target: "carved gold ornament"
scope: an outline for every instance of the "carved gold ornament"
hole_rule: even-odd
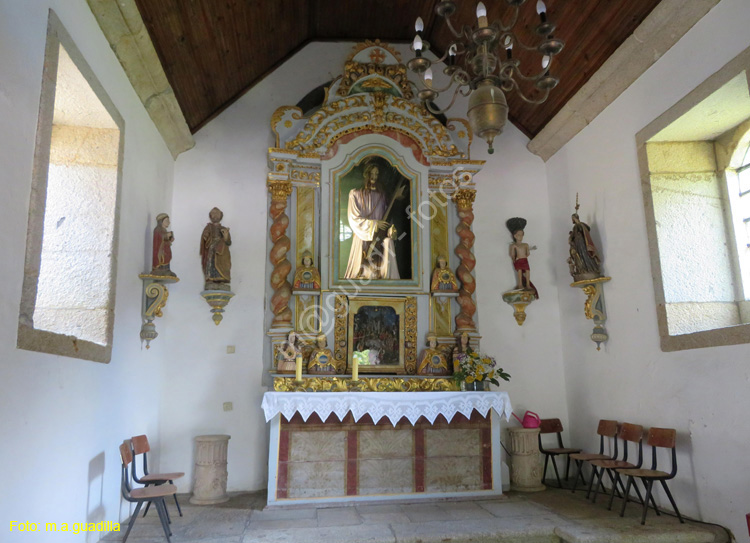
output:
[[[291,173],[291,179],[295,181],[300,181],[315,182],[317,185],[320,181],[320,170],[309,170],[293,169]]]
[[[278,202],[287,200],[292,195],[292,185],[290,181],[286,180],[278,180],[268,179],[267,185],[273,202]]]
[[[394,65],[385,65],[377,63],[370,63],[366,64],[350,61],[345,64],[345,69],[343,77],[337,92],[338,96],[348,96],[352,88],[360,79],[374,75],[381,76],[365,80],[362,85],[363,88],[388,90],[392,87],[385,79],[391,81],[405,99],[413,99],[413,92],[408,80],[406,66],[402,64]]]
[[[422,106],[384,93],[368,93],[347,97],[323,106],[313,115],[294,139],[286,143],[286,149],[303,153],[310,153],[316,150],[329,150],[338,139],[347,134],[368,129],[377,132],[385,130],[393,130],[403,133],[419,143],[425,153],[430,156],[454,157],[460,154],[446,128]]]
[[[452,196],[457,205],[458,209],[471,209],[475,200],[476,194],[476,190],[472,189],[460,189]]]
[[[400,63],[402,62],[400,53],[388,44],[377,39],[375,40],[366,40],[355,45],[346,60],[351,62],[357,54],[366,49],[372,47],[379,47],[387,51]]]
[[[593,319],[594,316],[592,310],[592,302],[597,292],[596,286],[590,285],[586,286],[582,289],[587,296],[584,309],[586,319]]]
[[[334,315],[335,319],[334,328],[334,359],[337,373],[344,374],[347,366],[347,328],[348,300],[345,295],[335,295],[335,304]]]
[[[280,147],[280,136],[276,128],[281,120],[287,112],[291,112],[291,119],[296,120],[302,119],[303,113],[301,109],[295,106],[283,106],[274,111],[271,117],[270,126],[272,131],[275,135],[275,146]],[[283,124],[287,128],[291,128],[292,124],[289,119]]]
[[[405,314],[405,360],[404,362],[406,373],[411,375],[416,373],[417,355],[417,302],[415,297],[406,297]]]
[[[349,378],[332,376],[328,377],[311,377],[303,374],[303,380],[301,384],[292,377],[274,377],[274,391],[281,392],[297,392],[301,391],[318,392],[348,392],[352,391],[375,392],[392,392],[439,391],[457,391],[458,387],[454,379],[448,378],[404,378],[384,377],[364,378],[360,377],[357,381],[353,381]]]

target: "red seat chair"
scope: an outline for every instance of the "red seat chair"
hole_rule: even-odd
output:
[[[176,487],[172,484],[164,484],[157,486],[138,488],[131,488],[128,471],[133,461],[132,449],[129,443],[125,440],[119,447],[122,464],[122,469],[121,490],[123,499],[131,503],[137,503],[136,508],[131,517],[126,531],[123,538],[122,543],[126,542],[141,508],[144,503],[148,505],[154,503],[158,513],[167,541],[171,543],[170,536],[172,535],[169,526],[169,522],[165,502],[165,497],[176,494]]]
[[[590,462],[596,460],[616,459],[618,454],[618,443],[617,439],[618,425],[617,421],[601,419],[598,424],[597,433],[600,436],[599,453],[590,453],[582,452],[572,454],[568,457],[575,462],[578,471],[572,491],[575,492],[579,477],[585,486],[587,484],[583,475],[583,466],[584,462]],[[605,454],[605,447],[613,453],[611,454]]]
[[[651,428],[648,434],[647,443],[652,449],[652,462],[651,469],[645,469],[617,470],[618,474],[628,477],[620,516],[624,516],[625,509],[628,501],[628,493],[631,485],[636,488],[634,481],[636,477],[642,481],[646,490],[646,498],[643,502],[643,508],[641,524],[645,524],[649,500],[653,505],[655,512],[660,514],[652,495],[652,488],[655,481],[660,482],[680,522],[685,523],[668,488],[666,481],[675,477],[677,471],[676,450],[676,429]],[[671,449],[672,463],[672,470],[668,473],[657,469],[657,448]]]
[[[174,480],[184,476],[184,472],[152,473],[148,473],[147,454],[151,450],[146,435],[139,435],[131,438],[132,449],[135,456],[142,455],[142,467],[143,475],[138,477],[136,471],[136,462],[134,461],[132,465],[132,476],[134,481],[145,486],[156,485],[173,484]],[[176,493],[174,493],[174,500],[178,510],[179,516],[183,517]],[[147,514],[150,504],[148,504],[143,516]]]
[[[542,477],[542,483],[545,479],[549,460],[552,459],[552,463],[557,480],[559,488],[563,488],[556,463],[555,457],[559,455],[563,455],[567,456],[566,463],[566,474],[565,478],[567,482],[569,477],[570,459],[570,454],[582,452],[580,448],[566,448],[563,443],[562,436],[563,427],[559,419],[556,418],[552,419],[544,419],[540,420],[539,447],[540,452],[545,455],[544,471]],[[542,434],[556,433],[558,447],[554,448],[544,448],[542,441]]]

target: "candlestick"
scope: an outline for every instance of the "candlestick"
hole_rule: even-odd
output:
[[[302,356],[301,354],[297,354],[295,359],[296,367],[296,378],[295,376],[296,381],[301,382],[302,380]]]
[[[358,361],[355,357],[353,361],[352,374],[352,380],[354,381],[358,381]]]

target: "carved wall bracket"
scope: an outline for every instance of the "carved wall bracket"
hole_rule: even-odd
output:
[[[167,302],[169,293],[167,288],[167,284],[179,282],[179,278],[175,276],[156,275],[148,273],[138,275],[143,282],[142,311],[142,316],[143,322],[140,333],[141,340],[146,342],[146,348],[150,349],[150,341],[154,340],[158,335],[154,322],[155,317],[163,317],[163,309]]]
[[[608,335],[604,326],[607,318],[604,301],[603,292],[603,284],[611,280],[611,277],[601,277],[597,278],[578,281],[571,283],[571,287],[581,288],[587,296],[584,308],[584,313],[586,318],[594,321],[594,327],[593,332],[590,337],[597,345],[597,350],[600,350],[600,345],[608,340]]]
[[[533,291],[529,290],[521,290],[517,289],[503,293],[502,298],[504,302],[510,305],[514,308],[514,316],[518,325],[521,326],[525,322],[526,316],[526,307],[532,303],[535,299]]]

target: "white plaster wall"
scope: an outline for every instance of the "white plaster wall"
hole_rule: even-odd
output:
[[[151,225],[156,214],[169,208],[172,195],[173,163],[169,152],[130,85],[84,0],[0,0],[0,133],[0,162],[3,168],[4,197],[0,203],[0,228],[4,234],[0,290],[0,433],[4,437],[0,461],[5,468],[0,508],[4,529],[3,541],[97,541],[99,534],[9,533],[9,521],[58,522],[83,522],[116,521],[127,516],[127,507],[121,507],[119,443],[134,434],[147,433],[159,448],[159,383],[165,342],[158,338],[149,352],[142,348],[139,340],[141,283],[137,276],[150,262]],[[114,337],[111,363],[105,364],[19,350],[15,346],[23,273],[28,207],[49,7],[53,8],[125,120],[125,156],[123,168]]]
[[[170,354],[165,364],[162,416],[162,440],[178,445],[165,452],[164,464],[188,471],[188,476],[178,485],[182,492],[192,488],[193,437],[205,433],[230,433],[228,489],[233,490],[265,488],[267,477],[267,428],[260,407],[262,397],[265,291],[268,280],[268,193],[266,188],[267,150],[274,142],[269,126],[270,116],[278,106],[296,104],[306,93],[340,73],[352,43],[312,43],[303,49],[196,134],[196,147],[180,156],[176,162],[173,222],[176,238],[185,242],[190,250],[175,252],[173,268],[182,279],[178,287],[187,294],[170,299],[169,330],[163,337]],[[553,263],[544,163],[525,149],[528,140],[510,125],[496,143],[497,153],[488,157],[483,142],[476,141],[472,158],[488,159],[485,170],[477,176],[478,194],[475,206],[479,321],[483,350],[497,355],[502,366],[514,376],[510,383],[501,387],[509,392],[518,409],[532,409],[544,416],[558,416],[567,422],[558,309]],[[232,289],[235,294],[219,327],[212,325],[208,305],[198,296],[203,286],[197,245],[209,211],[215,205],[224,211],[224,225],[232,228]],[[529,316],[523,327],[516,326],[511,307],[501,302],[500,293],[516,285],[507,248],[511,238],[503,222],[514,215],[528,218],[527,239],[540,248],[531,255],[532,277],[543,298],[529,307]],[[233,401],[233,411],[224,412],[221,404]],[[226,354],[226,346],[235,345],[237,354]],[[408,48],[400,47],[404,60],[409,58]]]
[[[551,254],[557,269],[569,412],[576,444],[594,447],[596,423],[602,417],[651,426],[672,427],[678,429],[678,477],[670,486],[684,514],[728,525],[741,540],[747,541],[745,518],[750,502],[750,489],[743,474],[747,467],[745,417],[750,407],[748,394],[750,346],[744,345],[665,353],[660,351],[639,170],[634,135],[750,44],[746,30],[750,22],[750,4],[745,0],[722,0],[710,13],[595,120],[547,163],[552,222],[556,245]],[[611,338],[599,353],[588,339],[592,326],[583,316],[583,293],[566,285],[570,282],[566,267],[567,239],[576,191],[581,194],[581,219],[592,225],[592,234],[603,254],[604,271],[614,279],[604,287],[609,320],[606,325]]]

